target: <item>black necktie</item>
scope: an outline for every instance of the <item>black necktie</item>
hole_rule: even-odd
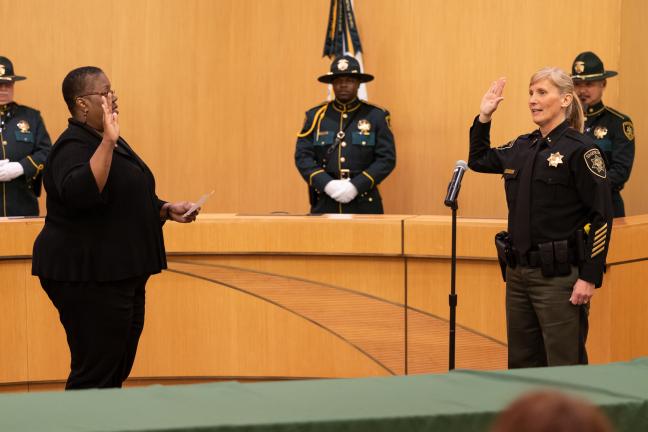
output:
[[[530,218],[531,184],[535,162],[538,152],[543,145],[544,139],[539,140],[537,139],[532,143],[522,169],[519,180],[512,232],[513,243],[519,254],[526,254],[531,247]]]

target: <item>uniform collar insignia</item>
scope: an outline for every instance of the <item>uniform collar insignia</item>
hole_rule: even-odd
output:
[[[549,157],[547,158],[548,162],[549,167],[558,167],[558,165],[563,163],[563,159],[564,155],[561,155],[559,151],[555,153],[551,153]]]

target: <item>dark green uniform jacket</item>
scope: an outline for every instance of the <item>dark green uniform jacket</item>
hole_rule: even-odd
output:
[[[612,197],[615,217],[625,216],[624,202],[621,197],[620,192],[629,178],[633,163],[635,151],[634,128],[631,119],[627,116],[611,108],[605,106],[600,102],[588,108],[586,113],[585,133],[593,138],[596,144],[604,154],[608,163],[608,175],[612,191]]]
[[[41,175],[46,159],[51,148],[51,141],[39,111],[14,103],[7,105],[0,116],[0,136],[2,140],[0,159],[9,159],[9,162],[17,162],[21,164],[24,170],[24,174],[8,182],[0,182],[2,198],[0,205],[0,216],[37,216],[39,212],[37,198],[40,194],[41,184]]]
[[[601,285],[612,225],[612,203],[607,170],[599,150],[589,137],[569,127],[565,121],[543,138],[538,130],[530,134],[524,135],[499,148],[490,148],[490,123],[483,124],[476,118],[470,131],[470,151],[468,165],[473,171],[502,174],[504,179],[507,203],[509,210],[509,232],[515,232],[518,224],[530,224],[531,245],[536,246],[541,243],[568,240],[570,245],[575,246],[576,232],[589,224],[589,233],[585,247],[583,261],[579,263],[579,278],[597,285]],[[535,154],[530,187],[530,220],[522,220],[515,212],[515,204],[524,188],[520,181],[526,160]],[[515,248],[519,240],[513,237],[512,241]],[[540,146],[536,155],[536,146]]]
[[[383,213],[382,201],[377,187],[390,173],[394,169],[396,161],[394,138],[389,126],[389,112],[383,109],[357,99],[347,104],[342,104],[336,101],[322,104],[307,111],[304,126],[297,139],[295,155],[296,166],[309,187],[311,209],[311,213]],[[341,204],[330,198],[323,190],[330,180],[348,178],[358,191],[358,196],[347,204]]]

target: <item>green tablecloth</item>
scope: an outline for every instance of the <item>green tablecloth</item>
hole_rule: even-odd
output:
[[[630,362],[596,366],[559,367],[496,372],[483,372],[462,370],[443,375],[427,375],[357,379],[319,380],[246,384],[232,382],[181,386],[156,386],[118,390],[94,390],[70,392],[30,393],[0,395],[0,432],[30,431],[222,431],[243,430],[278,431],[485,431],[495,415],[520,394],[539,387],[552,387],[583,397],[602,407],[611,418],[619,431],[648,431],[648,357]]]

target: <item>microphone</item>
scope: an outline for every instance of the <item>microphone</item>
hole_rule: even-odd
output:
[[[452,178],[448,186],[447,193],[444,202],[445,205],[452,208],[456,208],[457,204],[456,202],[460,190],[462,178],[467,168],[467,163],[462,160],[458,160],[454,169]]]

